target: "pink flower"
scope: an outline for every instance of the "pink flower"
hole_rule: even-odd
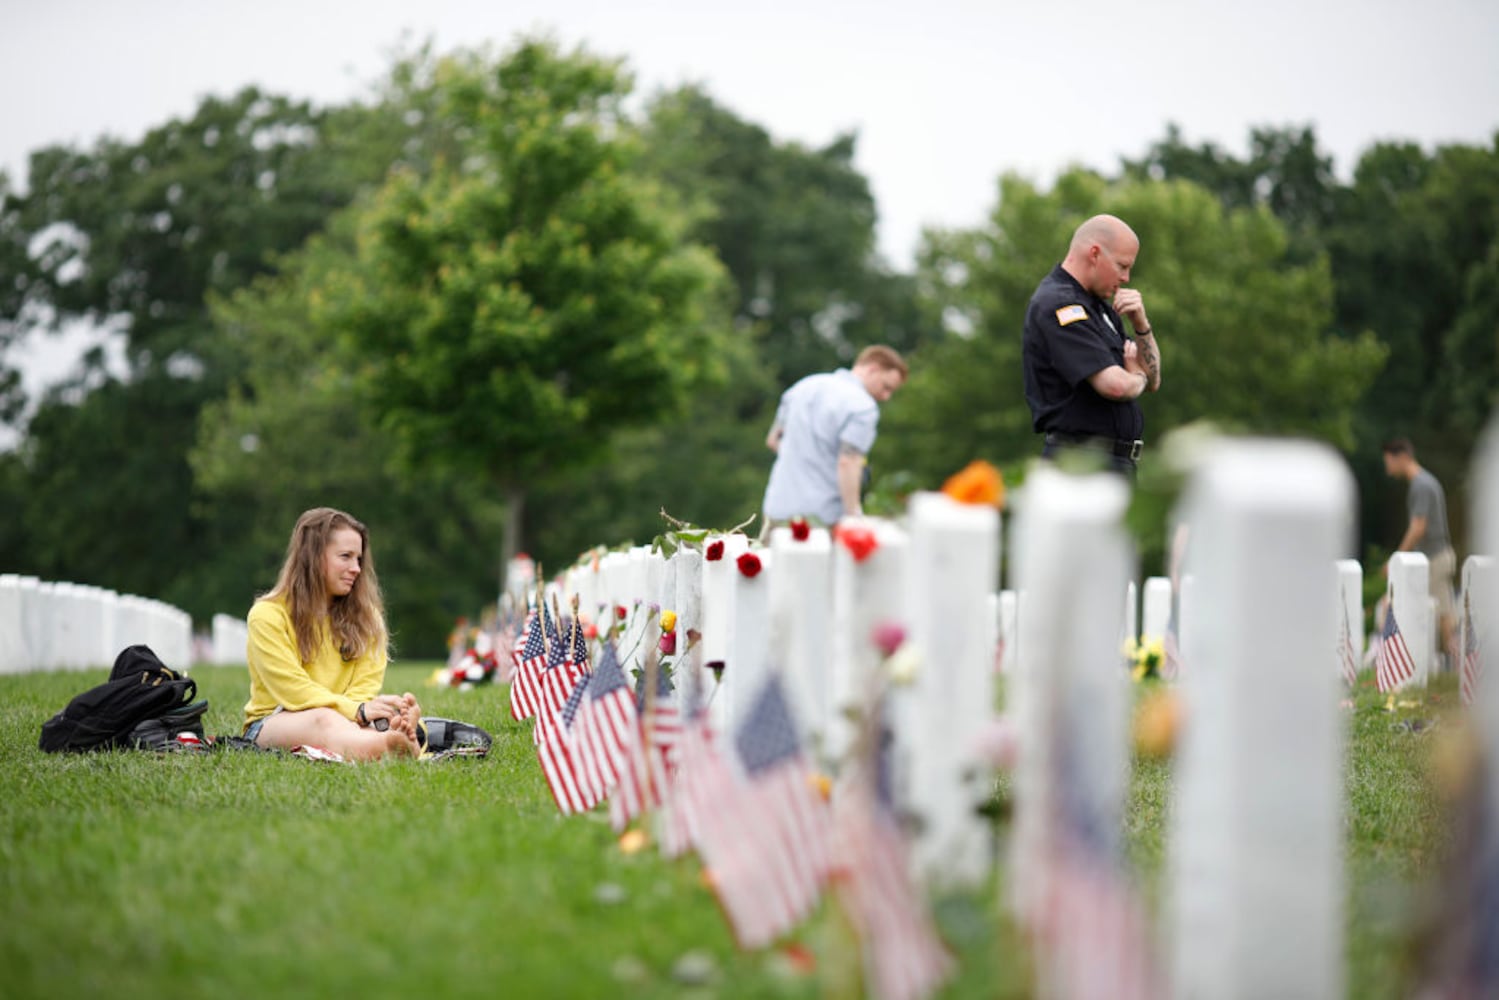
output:
[[[674,654],[676,650],[676,632],[666,632],[661,635],[658,646],[661,653],[668,655]]]
[[[1012,720],[1004,716],[990,719],[976,736],[973,751],[977,758],[995,768],[1009,770],[1013,768],[1019,755],[1019,740]]]
[[[739,570],[745,577],[752,578],[758,575],[762,568],[762,563],[758,556],[751,552],[745,552],[739,556],[736,563]]]
[[[709,561],[717,561],[723,558],[725,546],[723,540],[715,540],[707,545],[705,551],[705,558]]]
[[[884,621],[877,624],[872,631],[871,637],[874,643],[886,657],[893,655],[905,641],[905,632],[901,625],[892,621]]]

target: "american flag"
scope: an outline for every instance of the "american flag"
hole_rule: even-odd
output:
[[[579,616],[575,614],[571,631],[570,653],[566,661],[575,668],[581,665],[586,674],[590,660],[588,642]]]
[[[606,793],[613,789],[617,795],[621,773],[633,767],[638,771],[643,769],[643,763],[636,764],[631,748],[631,734],[638,726],[634,698],[626,682],[612,644],[606,644],[601,654],[599,667],[586,682],[582,706],[572,729],[574,737],[574,753],[591,772],[598,775]]]
[[[587,685],[580,685],[576,687],[559,714],[558,724],[549,727],[537,745],[538,757],[545,777],[560,811],[565,814],[588,811],[604,797],[604,790],[598,774],[587,767],[586,763],[576,752],[572,731],[573,726],[582,704]]]
[[[647,810],[661,807],[675,770],[675,748],[682,731],[681,717],[666,670],[656,669],[656,696],[647,699],[643,689],[636,695],[637,723],[632,732],[629,762],[633,765],[621,771],[618,790],[610,799],[611,820],[616,830],[622,830],[633,819]],[[685,848],[685,837],[671,837],[663,830],[663,850],[679,852]],[[651,671],[649,667],[640,674],[642,685]],[[667,817],[662,827],[672,826],[671,817]]]
[[[536,710],[537,724],[532,736],[539,745],[547,728],[557,725],[561,711],[573,692],[589,674],[586,651],[582,662],[575,662],[571,643],[565,644],[559,639],[550,644],[545,666],[536,677],[535,690],[539,692],[539,704]],[[579,630],[575,620],[574,631]]]
[[[1084,720],[1073,717],[1070,737],[1056,726],[1053,758],[1056,762],[1051,794],[1056,823],[1044,864],[1043,891],[1033,920],[1041,959],[1038,963],[1040,994],[1074,1000],[1146,1000],[1163,994],[1152,958],[1144,910],[1121,864],[1116,817],[1110,816],[1075,765],[1077,743],[1086,737]]]
[[[894,813],[888,778],[888,740],[871,740],[874,758],[856,762],[834,795],[835,888],[861,940],[866,984],[872,994],[885,1000],[912,1000],[932,994],[951,973],[955,965],[938,936],[923,899],[910,874],[906,843]]]
[[[1358,659],[1354,650],[1351,629],[1345,604],[1340,603],[1338,614],[1341,626],[1337,649],[1340,669],[1344,681],[1350,687],[1356,686],[1358,669]]]
[[[743,771],[742,775],[707,738],[706,727],[698,719],[686,726],[679,779],[688,825],[716,894],[741,947],[762,947],[805,917],[815,905],[831,869],[831,818],[826,805],[813,789],[780,681],[772,674],[733,738]]]
[[[533,610],[528,617],[525,628],[526,638],[513,653],[515,668],[510,693],[512,717],[519,720],[534,716],[539,702],[539,692],[536,687],[536,678],[546,661],[546,648],[541,618],[545,614],[544,607],[540,612]]]
[[[1460,691],[1462,703],[1470,706],[1475,699],[1481,667],[1481,644],[1471,612],[1471,600],[1466,586],[1464,592],[1464,618],[1463,625],[1464,645],[1460,676]]]
[[[1380,644],[1375,663],[1376,681],[1379,692],[1386,693],[1394,690],[1414,675],[1414,664],[1405,641],[1396,621],[1393,600],[1390,600],[1380,638]]]

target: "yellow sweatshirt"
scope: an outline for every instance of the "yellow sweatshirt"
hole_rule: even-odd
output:
[[[359,704],[377,696],[382,687],[388,657],[383,649],[346,661],[335,647],[325,621],[321,627],[316,655],[309,663],[301,661],[291,617],[282,598],[257,600],[247,616],[248,630],[247,658],[251,682],[249,700],[244,707],[244,727],[271,714],[278,706],[290,712],[317,707],[331,707],[354,721]]]

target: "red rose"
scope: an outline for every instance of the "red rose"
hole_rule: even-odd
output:
[[[791,520],[789,524],[793,539],[797,541],[804,541],[809,538],[811,529],[809,524],[803,517]]]
[[[621,605],[615,605],[614,612],[616,622],[622,622],[626,617],[628,612],[625,606]]]
[[[738,557],[737,564],[739,571],[748,578],[752,578],[759,574],[762,568],[762,563],[758,556],[751,552],[745,552]]]
[[[710,561],[717,561],[723,558],[725,546],[723,540],[715,540],[706,545],[705,558]]]
[[[584,637],[589,640],[597,639],[598,631],[596,625],[591,622],[584,626]]]
[[[840,541],[848,548],[856,562],[863,562],[879,546],[874,531],[868,527],[859,525],[857,526],[840,526],[837,530],[837,535]]]
[[[662,634],[658,645],[660,652],[666,655],[673,655],[676,651],[676,632],[667,632]]]

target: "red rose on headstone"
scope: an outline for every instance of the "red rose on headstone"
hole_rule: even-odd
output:
[[[854,526],[840,526],[837,530],[837,537],[849,550],[856,562],[863,562],[879,546],[874,532],[871,528],[861,525]]]
[[[705,558],[710,561],[717,561],[723,558],[725,545],[721,539],[712,541],[706,546],[705,553]]]
[[[751,552],[745,552],[738,557],[737,566],[740,572],[748,578],[752,578],[759,574],[762,568],[762,563],[758,556]]]
[[[808,539],[810,535],[810,524],[803,518],[797,518],[789,522],[789,525],[793,539],[797,541],[804,541]]]

